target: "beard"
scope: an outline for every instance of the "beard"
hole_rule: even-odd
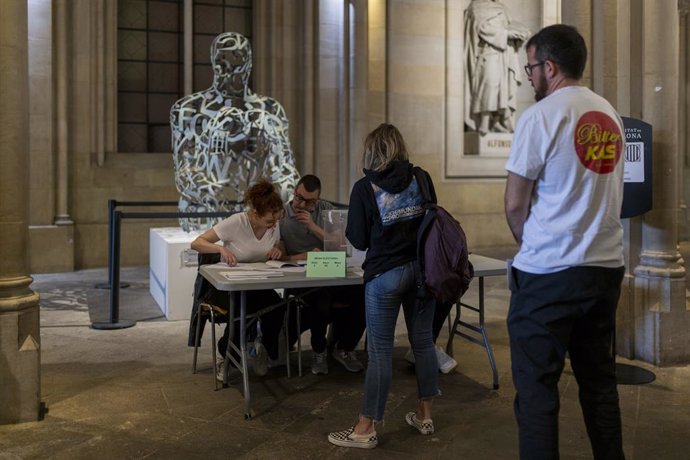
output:
[[[537,102],[543,99],[547,96],[547,92],[548,84],[545,75],[541,74],[536,85],[533,85],[535,93],[535,99]]]

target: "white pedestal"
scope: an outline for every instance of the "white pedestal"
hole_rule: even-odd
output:
[[[183,262],[183,251],[190,248],[190,244],[201,232],[194,232],[186,233],[180,227],[150,228],[150,292],[168,320],[186,320],[190,318],[193,299],[193,291],[197,270],[197,266],[185,266]]]

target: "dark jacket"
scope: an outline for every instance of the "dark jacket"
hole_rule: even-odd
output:
[[[383,171],[364,170],[365,177],[355,183],[350,196],[348,219],[346,234],[353,246],[361,250],[368,250],[363,266],[365,283],[377,275],[416,259],[416,242],[417,230],[425,213],[422,196],[413,172],[413,165],[407,161],[396,161]],[[430,176],[424,171],[428,180],[432,201],[436,203],[436,195]]]
[[[229,297],[227,292],[222,292],[213,287],[210,282],[203,277],[200,273],[197,273],[194,288],[190,323],[188,333],[188,346],[194,346],[197,323],[202,320],[199,325],[199,342],[203,334],[206,322],[199,314],[199,303],[203,302],[218,306],[226,310],[229,308]],[[214,264],[220,262],[220,254],[217,253],[207,254],[198,253],[198,267],[208,264]],[[227,316],[221,315],[217,315],[215,319],[217,323],[227,322]]]

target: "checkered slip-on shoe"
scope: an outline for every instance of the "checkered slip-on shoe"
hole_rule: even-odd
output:
[[[354,433],[354,426],[345,430],[330,433],[328,436],[328,441],[333,444],[338,446],[369,449],[377,447],[378,442],[377,435],[375,431],[369,434],[361,435]]]
[[[422,420],[417,419],[415,411],[411,411],[406,414],[405,419],[408,424],[413,427],[417,429],[421,434],[426,435],[433,434],[434,428],[432,419],[428,419]]]

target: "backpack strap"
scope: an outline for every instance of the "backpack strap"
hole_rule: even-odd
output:
[[[433,218],[430,214],[436,205],[431,199],[428,180],[425,171],[415,165],[413,172],[416,178],[422,197],[424,201],[423,206],[427,211],[417,231],[417,243],[416,247],[417,259],[414,264],[415,279],[417,290],[418,307],[422,308],[430,295],[426,287],[424,272],[424,254],[423,250],[424,242],[423,236],[432,222]]]
[[[419,167],[415,166],[413,170],[415,176],[422,196],[424,200],[424,205],[426,209],[432,208],[435,204],[431,198],[428,179],[425,171]]]

